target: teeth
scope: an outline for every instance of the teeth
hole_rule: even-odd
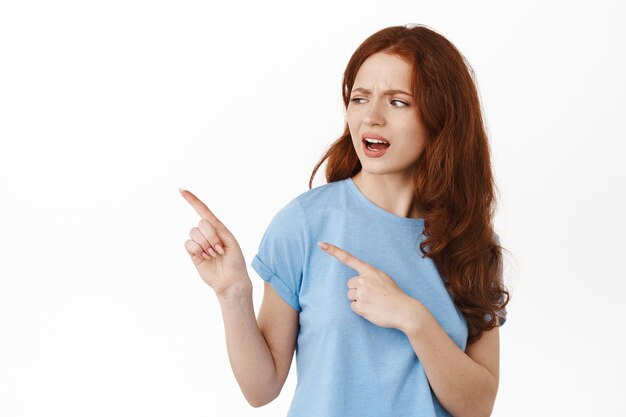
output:
[[[369,138],[365,138],[365,141],[372,143],[389,143],[381,140],[380,140]]]

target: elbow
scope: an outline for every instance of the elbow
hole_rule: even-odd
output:
[[[490,417],[492,414],[493,408],[489,408],[491,409],[488,409],[488,411],[480,415],[483,417]]]
[[[480,401],[474,403],[474,406],[468,408],[462,413],[455,415],[457,417],[491,417],[493,410],[497,391],[497,387],[494,382],[494,384],[490,384],[490,389],[482,395]]]
[[[264,384],[260,383],[262,384],[257,384],[254,391],[246,391],[242,390],[243,393],[248,403],[254,408],[259,408],[264,406],[270,403],[276,399],[280,394],[282,390],[282,385],[272,384]]]
[[[461,417],[490,417],[492,413],[493,409],[493,407],[485,407],[481,408],[477,408],[473,410],[470,412],[461,414],[457,414],[454,416]]]
[[[248,401],[249,404],[254,408],[259,408],[264,406],[272,402],[275,399],[272,399],[268,401]]]
[[[498,388],[498,383],[494,381],[492,385],[492,390],[491,390],[487,400],[485,402],[485,411],[482,415],[486,417],[490,417],[493,411],[496,399]]]
[[[260,399],[258,398],[250,398],[246,397],[247,402],[254,408],[259,408],[264,406],[270,403],[279,396],[277,395],[272,395],[272,396]]]
[[[251,407],[255,408],[259,408],[267,404],[269,402],[257,401],[251,400],[246,398]]]
[[[246,398],[247,401],[251,407],[255,408],[259,408],[263,406],[264,404],[260,403],[262,402],[257,402],[253,400]]]
[[[478,417],[490,417],[492,414],[493,409],[493,405],[484,410],[484,411],[478,414],[475,415]]]
[[[242,387],[240,384],[241,391],[249,405],[254,408],[260,408],[274,401],[279,395],[282,390],[282,386],[278,386],[274,383],[270,383],[261,381],[257,381],[252,387]]]
[[[254,408],[258,408],[262,407],[272,401],[263,401],[246,397],[246,399],[250,406]]]
[[[490,417],[492,414],[495,402],[497,388],[493,388],[495,389],[490,390],[489,394],[484,397],[479,408],[478,406],[476,412],[472,414],[472,417]]]

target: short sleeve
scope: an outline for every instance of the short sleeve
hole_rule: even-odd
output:
[[[262,279],[270,284],[282,299],[300,313],[299,293],[303,273],[304,253],[306,237],[303,212],[298,201],[294,198],[285,206],[274,215],[262,238],[257,252],[250,265],[259,275]]]

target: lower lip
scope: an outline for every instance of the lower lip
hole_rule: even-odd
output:
[[[366,141],[362,141],[364,153],[369,157],[374,158],[378,158],[385,154],[389,148],[389,146],[386,148],[379,151],[373,150],[368,149]]]

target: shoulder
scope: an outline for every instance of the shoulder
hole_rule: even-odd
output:
[[[295,197],[292,201],[296,201],[297,203],[306,214],[312,211],[319,211],[321,208],[329,206],[331,202],[336,202],[340,195],[345,192],[345,184],[344,186],[345,179],[321,185],[301,193]]]
[[[278,233],[286,235],[294,235],[298,231],[301,233],[306,234],[314,230],[322,223],[327,222],[333,212],[336,211],[341,204],[342,198],[341,193],[345,192],[345,188],[341,181],[334,182],[325,184],[306,191],[299,194],[289,200],[275,213],[270,222],[270,228],[274,234]]]

